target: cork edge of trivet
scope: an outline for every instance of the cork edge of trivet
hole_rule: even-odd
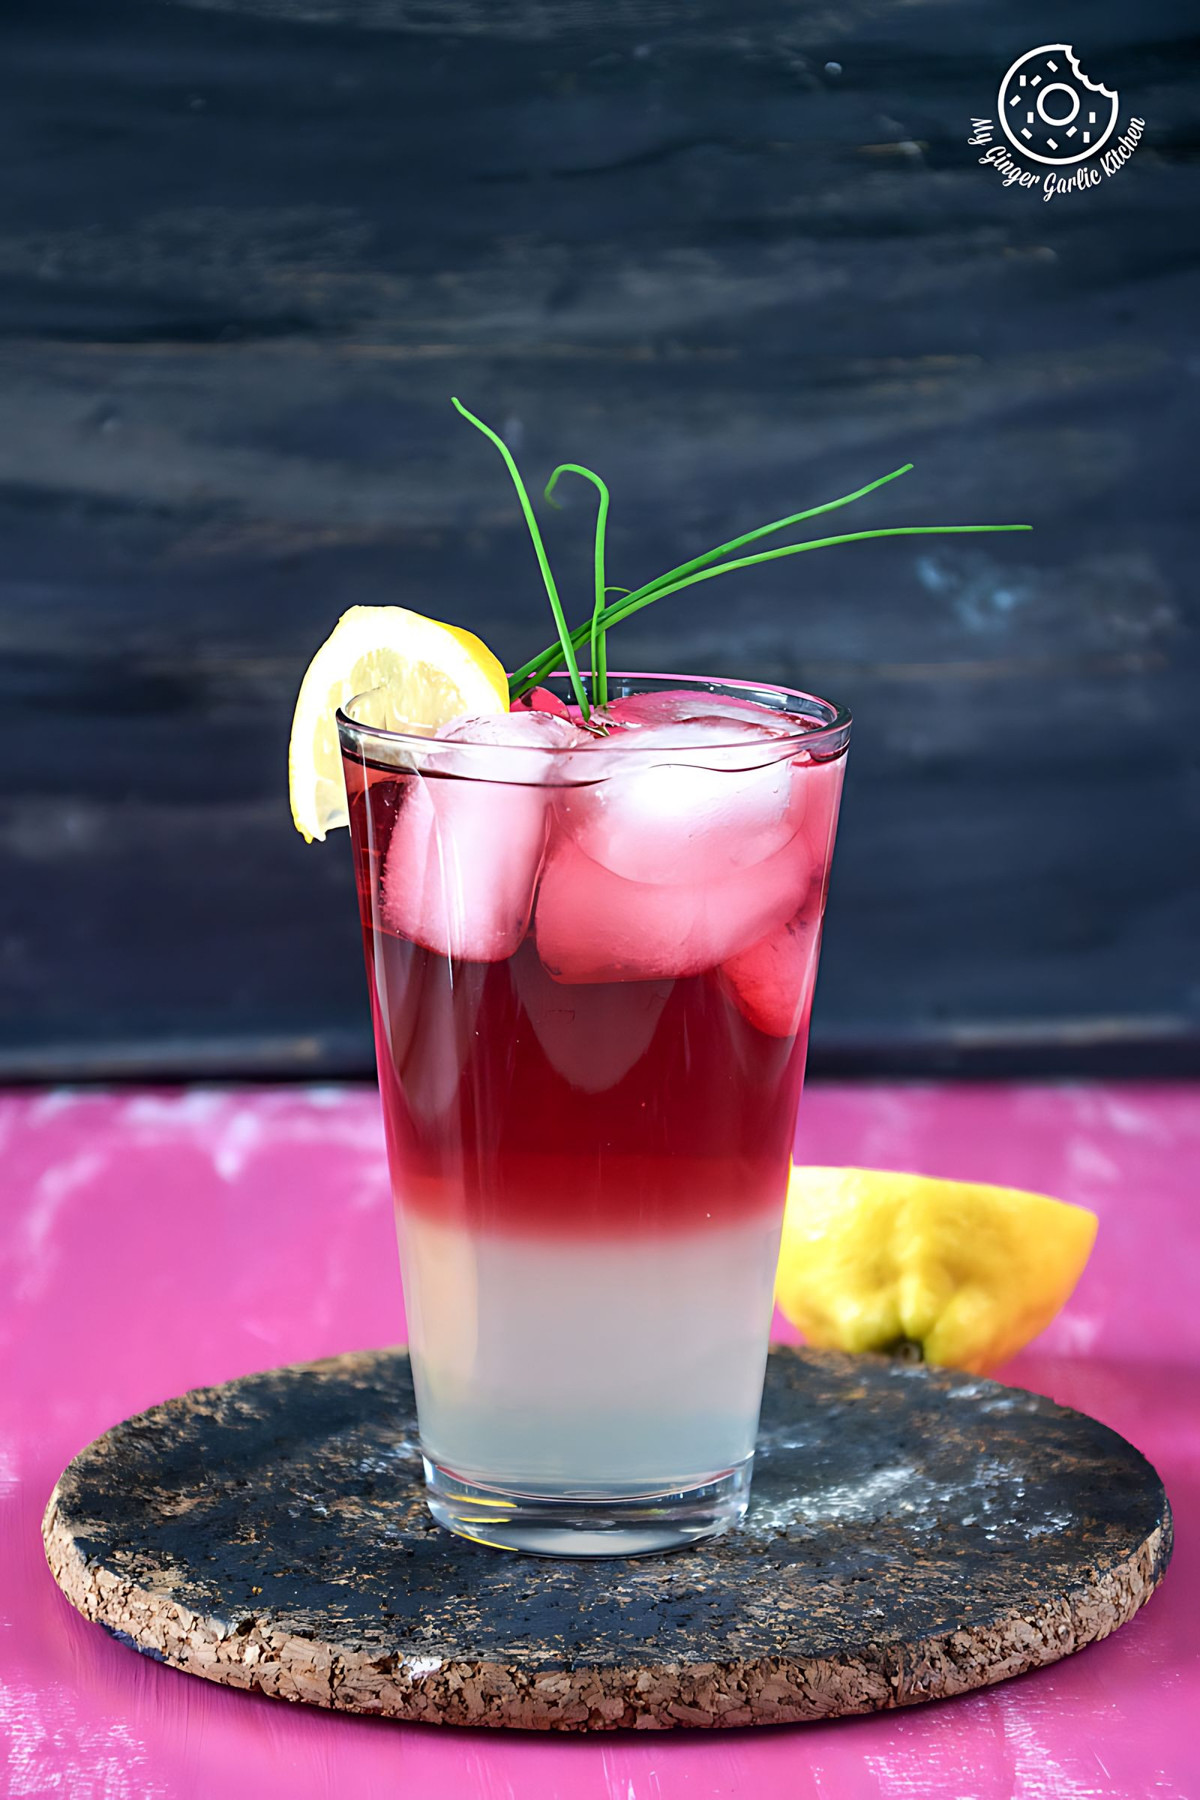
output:
[[[970,1692],[1052,1664],[1110,1635],[1130,1620],[1155,1592],[1170,1560],[1173,1533],[1170,1509],[1137,1550],[1110,1569],[1026,1614],[1009,1613],[981,1628],[960,1628],[913,1645],[882,1645],[864,1655],[795,1659],[784,1656],[607,1670],[593,1667],[522,1673],[499,1663],[338,1650],[249,1613],[232,1620],[205,1618],[86,1559],[61,1513],[57,1485],[43,1519],[42,1534],[50,1571],[72,1607],[137,1650],[187,1674],[286,1701],[410,1723],[568,1732],[718,1728],[795,1724],[901,1708]]]

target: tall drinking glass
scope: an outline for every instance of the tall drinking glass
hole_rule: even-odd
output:
[[[553,1554],[629,1554],[678,1546],[736,1523],[747,1503],[772,1308],[773,1284],[849,725],[846,710],[802,693],[727,681],[610,675],[609,693],[650,725],[564,747],[546,722],[496,727],[497,743],[424,737],[375,727],[372,695],[350,703],[339,718],[429,1506],[443,1526],[480,1542]],[[689,723],[652,723],[691,710]]]

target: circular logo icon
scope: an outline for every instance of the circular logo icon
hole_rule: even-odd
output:
[[[1023,156],[1041,163],[1057,165],[1081,162],[1102,148],[1117,125],[1118,94],[1084,76],[1069,44],[1052,44],[1032,50],[1013,62],[1000,84],[997,114],[1006,137]]]

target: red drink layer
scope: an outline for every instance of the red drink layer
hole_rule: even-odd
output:
[[[410,1214],[461,1231],[545,1239],[619,1240],[716,1231],[780,1214],[805,1057],[809,1014],[843,760],[817,761],[792,738],[770,770],[704,771],[685,780],[660,820],[605,814],[604,784],[529,786],[394,769],[347,755],[346,773],[386,1128],[398,1203]],[[688,781],[729,786],[736,810],[693,833],[687,828]],[[502,896],[495,918],[472,913],[473,898],[490,883]],[[454,923],[438,920],[456,884],[465,892]],[[464,822],[461,807],[477,803],[486,789],[486,811]],[[478,833],[495,831],[491,857]],[[405,885],[427,881],[415,898]]]

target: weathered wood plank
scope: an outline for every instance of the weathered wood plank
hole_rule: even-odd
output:
[[[599,466],[613,485],[612,579],[633,580],[765,518],[842,491],[911,457],[917,471],[863,506],[862,523],[1027,518],[1033,537],[864,545],[761,571],[732,593],[716,582],[622,629],[628,663],[793,680],[846,698],[858,714],[815,1031],[816,1066],[1181,1068],[1197,1063],[1194,451],[1198,291],[1197,53],[1174,6],[1068,8],[1081,55],[1150,126],[1136,157],[1097,191],[1052,202],[1006,189],[963,142],[1008,61],[1046,32],[1031,3],[987,17],[949,0],[783,17],[775,6],[409,5],[406,0],[266,0],[217,6],[54,0],[6,17],[0,134],[11,179],[0,231],[0,521],[0,756],[0,1069],[13,1075],[363,1068],[369,1053],[345,847],[304,853],[285,816],[281,770],[290,702],[309,651],[345,604],[390,599],[465,620],[517,659],[549,636],[525,541],[498,463],[446,404],[452,389],[507,429],[532,477],[567,455]],[[588,501],[571,495],[550,532],[579,605],[586,587]]]

